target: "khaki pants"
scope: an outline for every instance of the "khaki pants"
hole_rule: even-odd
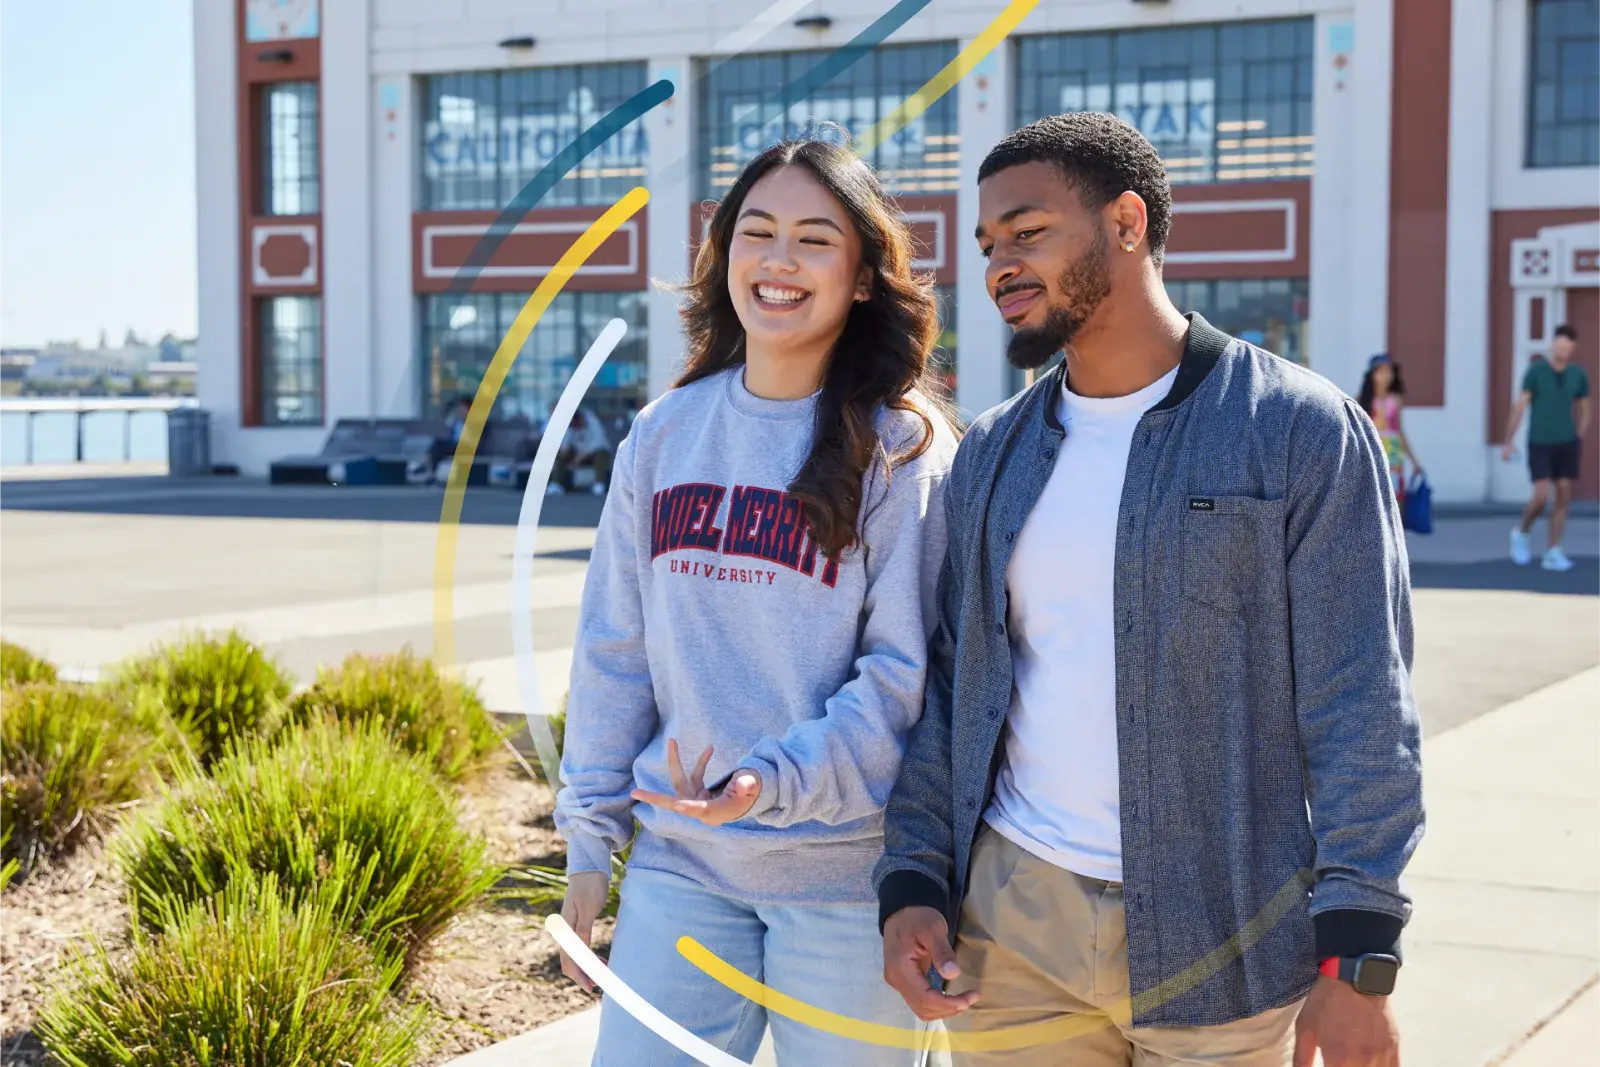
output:
[[[968,895],[961,914],[956,950],[963,977],[950,984],[953,993],[978,988],[982,1000],[972,1009],[946,1022],[953,1035],[1000,1033],[1020,1027],[1049,1028],[1029,1047],[1008,1050],[962,1051],[959,1036],[952,1057],[955,1067],[1171,1067],[1178,1064],[1212,1067],[1286,1067],[1291,1063],[1298,1002],[1229,1024],[1209,1027],[1132,1028],[1122,885],[1077,875],[1036,857],[986,826],[974,849]]]

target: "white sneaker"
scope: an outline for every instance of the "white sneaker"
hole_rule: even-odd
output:
[[[602,497],[607,493],[607,487],[605,483],[597,482],[592,486],[590,491],[593,496]]]
[[[545,493],[545,497],[550,497],[561,496],[565,494],[565,490],[563,486],[555,483],[551,483],[546,486]]]
[[[1546,551],[1541,560],[1541,568],[1548,571],[1567,571],[1573,568],[1574,564],[1565,554],[1560,546],[1553,546]]]
[[[1511,530],[1510,541],[1510,553],[1512,561],[1519,566],[1528,565],[1532,559],[1529,541],[1529,535],[1518,527]]]

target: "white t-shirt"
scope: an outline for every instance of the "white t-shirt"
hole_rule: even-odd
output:
[[[1117,398],[1086,398],[1064,390],[1057,407],[1067,433],[1049,481],[1021,531],[1008,568],[1009,618],[1015,683],[1005,742],[1005,757],[985,819],[997,832],[1042,859],[1087,877],[1122,881],[1116,703],[1114,582],[1116,531],[1129,451],[1140,417],[1170,392],[1177,368],[1137,393]]]

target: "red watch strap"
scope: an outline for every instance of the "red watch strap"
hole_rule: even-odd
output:
[[[1319,968],[1320,974],[1336,980],[1340,978],[1340,959],[1337,957],[1329,957],[1320,961]]]

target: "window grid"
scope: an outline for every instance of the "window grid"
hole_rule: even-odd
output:
[[[262,420],[264,425],[320,425],[323,420],[323,376],[320,298],[289,295],[260,301],[261,342]]]
[[[482,210],[503,208],[535,174],[585,129],[646,86],[647,64],[640,62],[441,74],[425,78],[426,111],[421,143],[423,204],[424,210]],[[546,206],[608,204],[645,179],[648,148],[643,122],[637,119],[596,149],[548,193],[542,202]]]
[[[269,216],[318,214],[320,208],[320,159],[317,85],[313,82],[288,82],[269,86],[261,92],[264,139],[261,210]]]
[[[1064,111],[1112,111],[1140,129],[1160,151],[1173,184],[1311,176],[1313,168],[1314,23],[1308,18],[1204,26],[1024,37],[1018,43],[1016,86],[1018,125]]]
[[[557,295],[517,356],[495,403],[494,417],[524,416],[537,425],[546,419],[585,352],[611,318],[622,318],[629,330],[606,361],[584,399],[584,407],[597,413],[611,431],[647,400],[647,294],[640,292],[564,292]],[[527,299],[518,293],[431,294],[421,298],[423,382],[422,410],[429,414],[443,413],[455,396],[475,394],[499,344]]]
[[[1531,168],[1600,165],[1600,0],[1534,0],[1531,8],[1526,165]]]
[[[702,71],[696,144],[697,196],[720,199],[748,161],[781,139],[808,135],[833,136],[821,123],[836,122],[858,140],[955,57],[953,41],[879,47],[783,113],[763,101],[778,87],[792,82],[825,58],[828,53],[811,51],[749,55],[718,61]],[[948,194],[959,188],[959,139],[955,93],[944,95],[919,117],[864,157],[873,165],[887,193],[894,194]]]
[[[1184,313],[1197,312],[1215,327],[1301,365],[1309,365],[1309,280],[1304,278],[1280,279],[1165,281],[1165,288],[1173,303]]]

